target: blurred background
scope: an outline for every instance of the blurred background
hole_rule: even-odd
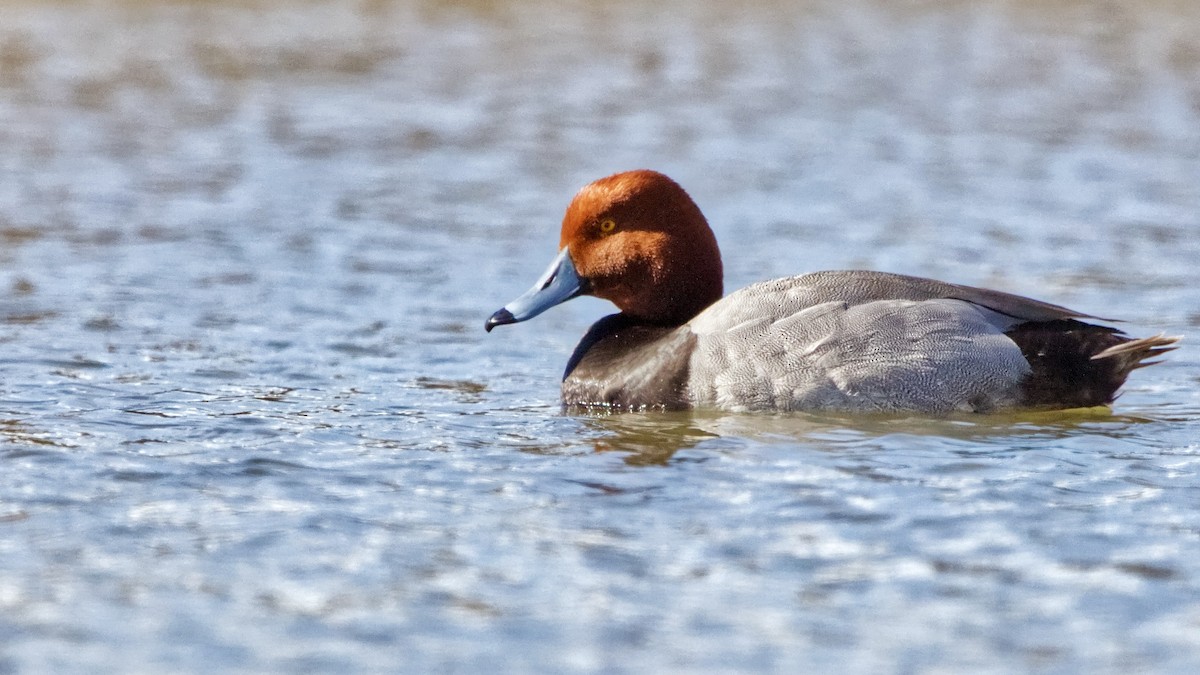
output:
[[[608,306],[582,298],[523,325],[483,334],[483,319],[532,283],[555,253],[562,210],[581,184],[622,169],[655,168],[679,180],[707,214],[724,252],[727,291],[767,277],[860,266],[999,288],[1125,320],[1131,334],[1192,333],[1200,322],[1200,2],[1091,0],[643,2],[366,0],[342,2],[100,1],[87,3],[12,1],[0,8],[0,617],[0,671],[168,668],[332,669],[485,667],[500,658],[520,669],[726,668],[1003,669],[1004,664],[1092,671],[1191,667],[1200,614],[1194,501],[1197,361],[1191,339],[1163,365],[1136,373],[1114,419],[1098,426],[989,428],[965,441],[953,431],[770,427],[735,420],[593,421],[558,414],[558,376],[575,341]],[[1010,472],[1013,448],[1036,448]],[[626,472],[639,461],[674,473]],[[1012,480],[1031,492],[986,492]],[[780,508],[807,523],[788,530]]]
[[[725,249],[731,289],[749,280],[825,267],[868,266],[989,284],[1071,300],[1077,286],[1166,285],[1189,273],[1197,253],[1196,221],[1200,206],[1200,10],[1188,2],[958,2],[640,3],[460,2],[230,3],[196,2],[9,3],[0,31],[1,197],[6,269],[55,277],[108,273],[107,284],[139,286],[177,264],[269,276],[291,262],[315,271],[373,263],[484,273],[507,298],[512,269],[538,270],[553,251],[560,213],[578,185],[633,166],[659,168],[678,179],[706,210]],[[214,239],[236,248],[244,237],[269,250],[246,271]],[[444,238],[460,239],[468,266],[432,254]],[[86,252],[104,259],[106,271],[78,269]],[[766,256],[753,240],[770,238]]]

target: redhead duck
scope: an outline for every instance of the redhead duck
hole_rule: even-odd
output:
[[[1108,405],[1131,371],[1157,362],[1150,359],[1172,349],[1179,338],[1160,335],[1132,340],[1117,329],[1080,320],[1106,321],[1064,307],[1002,292],[901,275],[869,271],[826,271],[756,283],[723,298],[722,263],[715,237],[697,205],[678,184],[661,173],[642,170],[614,174],[583,187],[565,210],[558,255],[533,288],[491,315],[484,328],[528,320],[553,306],[584,294],[607,299],[621,310],[594,323],[570,357],[561,386],[564,405],[624,409],[711,407],[731,411],[765,410],[900,411],[929,413],[984,412],[1023,408],[1057,409]]]

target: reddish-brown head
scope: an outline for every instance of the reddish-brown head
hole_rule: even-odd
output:
[[[666,176],[652,171],[643,170],[614,174],[583,187],[569,206],[563,220],[559,253],[532,288],[491,315],[485,322],[485,329],[525,321],[558,304],[585,293],[612,301],[627,315],[646,322],[664,325],[682,325],[723,295],[722,266],[715,238],[700,210],[682,188]]]
[[[616,174],[596,181],[581,189],[567,208],[562,225],[560,248],[565,247],[589,294],[612,301],[622,312],[645,321],[674,326],[689,320],[723,295],[723,270],[716,240],[700,209],[678,184],[659,172],[639,170]]]

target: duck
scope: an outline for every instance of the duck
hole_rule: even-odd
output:
[[[715,236],[700,208],[681,186],[663,173],[645,169],[616,173],[583,186],[569,203],[562,222],[558,253],[533,287],[486,318],[485,331],[531,319],[554,306],[583,295],[609,300],[619,311],[592,324],[568,360],[560,390],[564,407],[631,411],[709,408],[732,412],[822,411],[939,414],[1082,408],[1111,405],[1131,371],[1157,363],[1181,338],[1162,334],[1136,339],[1105,323],[1115,322],[1057,305],[1005,292],[880,271],[856,270],[821,271],[755,283],[724,296],[722,260]]]

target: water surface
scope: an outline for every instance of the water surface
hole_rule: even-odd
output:
[[[1158,367],[1137,372],[1113,411],[944,419],[696,414],[585,416],[560,412],[557,379],[575,341],[608,306],[579,299],[527,323],[484,334],[482,320],[533,282],[554,253],[562,208],[582,183],[617,170],[651,166],[679,179],[709,216],[725,254],[727,288],[812,269],[866,267],[1002,288],[1123,320],[1132,334],[1194,334],[1200,316],[1200,5],[1178,2],[709,3],[412,2],[6,4],[0,34],[0,672],[327,671],[521,671],[1190,672],[1200,666],[1200,363],[1190,341]]]

